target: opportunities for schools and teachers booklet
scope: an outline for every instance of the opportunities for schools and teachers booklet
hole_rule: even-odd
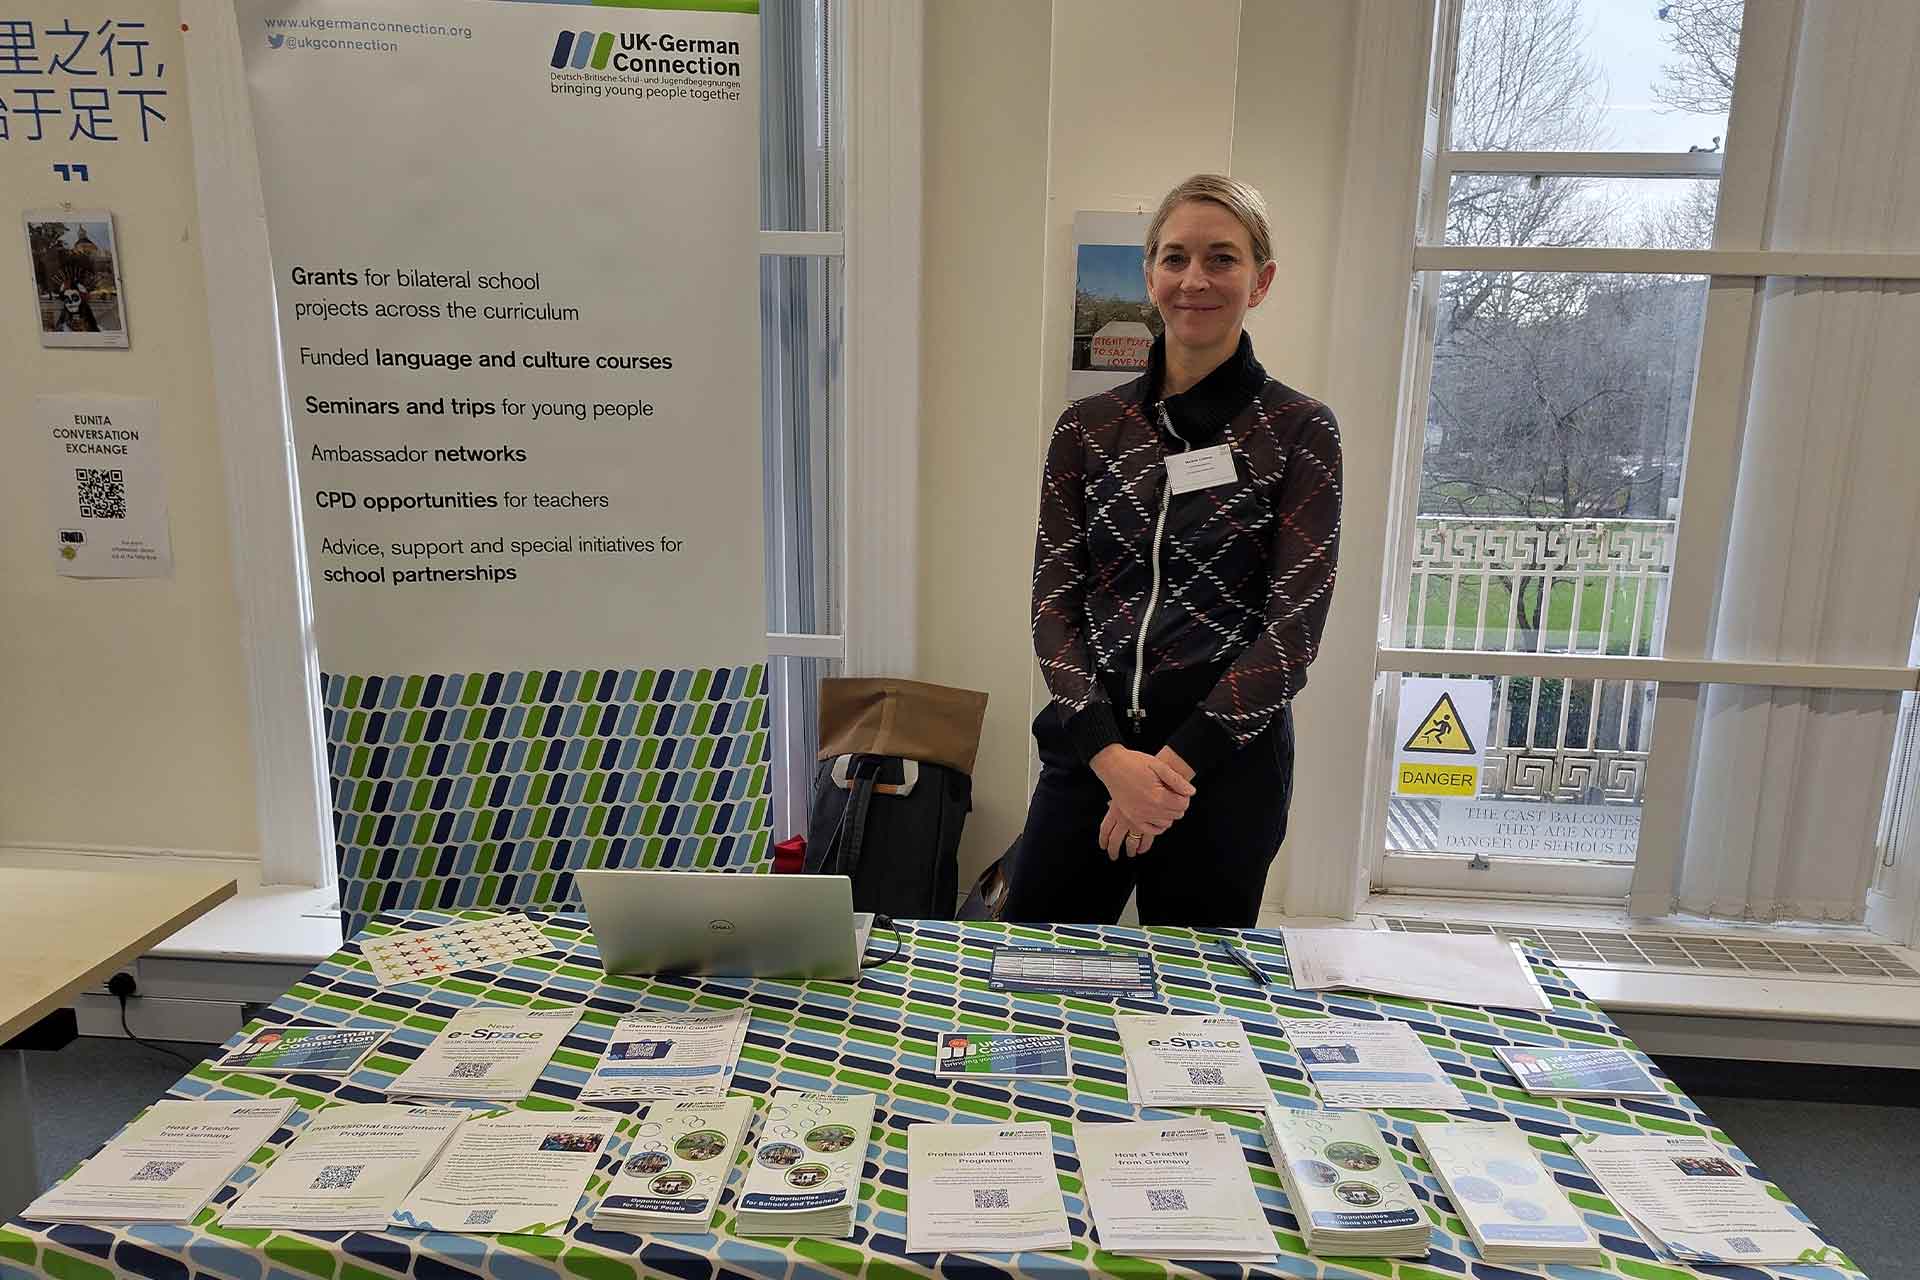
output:
[[[1129,1102],[1148,1107],[1193,1107],[1212,1106],[1265,1108],[1274,1097],[1239,1019],[1229,1016],[1116,1015],[1113,1021],[1125,1054]]]
[[[1576,1134],[1568,1137],[1569,1146],[1606,1195],[1664,1258],[1685,1264],[1847,1263],[1840,1251],[1827,1245],[1714,1144],[1705,1137]]]
[[[1428,1253],[1428,1222],[1372,1117],[1363,1112],[1267,1107],[1265,1119],[1269,1150],[1310,1252],[1320,1256],[1423,1257]]]
[[[749,1009],[743,1007],[723,1012],[637,1012],[621,1017],[604,1053],[578,1098],[582,1101],[647,1100],[675,1097],[721,1097],[728,1091],[750,1018]]]
[[[1085,1191],[1101,1249],[1110,1253],[1153,1258],[1203,1258],[1242,1261],[1273,1261],[1277,1244],[1253,1185],[1239,1138],[1224,1124],[1200,1119],[1152,1122],[1074,1123],[1073,1132]]]
[[[532,1011],[487,1006],[462,1009],[454,1015],[414,1062],[399,1074],[386,1089],[389,1096],[490,1101],[516,1101],[526,1098],[563,1039],[579,1021],[583,1011],[578,1007]]]
[[[633,1115],[639,1129],[612,1184],[592,1214],[594,1228],[646,1234],[700,1234],[708,1232],[753,1113],[751,1097],[731,1096],[721,1099],[679,1099],[647,1103]]]
[[[969,1031],[950,1026],[936,1033],[936,1075],[942,1077],[1008,1077],[1046,1079],[1066,1079],[1071,1077],[1066,1036],[1058,1033],[1008,1034]]]
[[[1055,1170],[1051,1127],[1043,1123],[1019,1125],[921,1123],[909,1127],[907,1253],[958,1251],[990,1253],[1065,1250],[1072,1246],[1072,1237]]]
[[[1663,1100],[1669,1095],[1632,1055],[1622,1050],[1520,1046],[1497,1046],[1495,1051],[1524,1089],[1535,1096],[1580,1098],[1599,1097]]]
[[[1465,1110],[1467,1102],[1410,1027],[1398,1021],[1329,1018],[1282,1020],[1289,1043],[1300,1058],[1323,1104],[1328,1107],[1386,1108],[1416,1108],[1436,1110]]]
[[[791,1235],[846,1237],[852,1235],[876,1103],[875,1095],[864,1093],[827,1093],[777,1089],[770,1098],[760,1139],[737,1205],[735,1233],[742,1236]]]
[[[66,1179],[47,1190],[20,1213],[22,1218],[53,1222],[128,1222],[183,1223],[191,1221],[242,1163],[284,1123],[296,1105],[291,1101],[190,1101],[166,1099],[155,1103]]]
[[[1509,1122],[1416,1123],[1415,1138],[1485,1261],[1496,1264],[1600,1263],[1606,1256],[1595,1235],[1536,1156],[1524,1131]]]
[[[249,1184],[221,1217],[222,1228],[289,1228],[306,1230],[379,1231],[439,1154],[468,1113],[461,1109],[377,1103],[340,1105],[321,1110],[300,1130],[291,1146]]]
[[[377,1045],[387,1038],[388,1031],[314,1026],[266,1026],[255,1032],[245,1042],[210,1065],[216,1071],[247,1071],[259,1074],[308,1074],[343,1076],[351,1074]]]
[[[558,1111],[480,1112],[460,1125],[437,1163],[391,1215],[392,1226],[462,1233],[562,1234],[621,1117],[612,1112],[583,1108]]]

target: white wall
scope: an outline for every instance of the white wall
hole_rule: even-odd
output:
[[[926,47],[925,246],[921,445],[919,678],[989,691],[991,699],[962,860],[963,880],[1004,850],[1021,828],[1029,791],[1030,720],[1044,700],[1026,622],[1043,442],[1064,403],[1072,286],[1072,222],[1075,211],[1152,209],[1166,189],[1195,171],[1227,169],[1261,187],[1274,208],[1280,284],[1249,326],[1262,360],[1274,375],[1311,393],[1325,384],[1325,337],[1351,63],[1351,27],[1343,7],[1301,0],[1055,0],[1051,4],[1000,2],[929,5]],[[1304,726],[1319,714],[1310,689],[1300,708]]]
[[[7,427],[0,466],[0,845],[158,848],[256,854],[254,780],[221,464],[215,432],[184,56],[177,5],[165,0],[131,6],[92,0],[25,0],[9,16],[95,28],[108,19],[145,19],[148,67],[163,63],[167,121],[143,144],[135,121],[115,111],[119,142],[26,142],[21,122],[0,149],[6,265],[0,269],[0,379]],[[28,427],[35,394],[91,391],[157,397],[175,569],[169,580],[86,581],[56,577],[48,552],[47,461]],[[132,341],[130,350],[44,350],[39,346],[20,212],[63,203],[113,211]],[[63,182],[51,165],[75,159],[90,165],[90,182]]]

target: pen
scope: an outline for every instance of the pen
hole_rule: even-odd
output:
[[[1223,950],[1250,973],[1259,986],[1265,989],[1270,985],[1268,977],[1249,955],[1222,936],[1218,939]]]

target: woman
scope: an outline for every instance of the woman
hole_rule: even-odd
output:
[[[1144,377],[1069,407],[1054,429],[1046,463],[1036,550],[1032,613],[1036,651],[1053,700],[1033,722],[1043,769],[1012,865],[1005,915],[1011,920],[1113,923],[1136,887],[1142,923],[1241,927],[1255,923],[1268,869],[1285,835],[1294,748],[1290,707],[1317,649],[1335,578],[1341,493],[1339,438],[1328,407],[1266,375],[1243,331],[1246,313],[1265,299],[1276,274],[1264,201],[1254,188],[1230,178],[1198,174],[1167,194],[1149,227],[1144,261],[1149,295],[1165,324]]]

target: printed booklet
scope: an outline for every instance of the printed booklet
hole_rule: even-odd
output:
[[[276,1026],[260,1028],[241,1045],[210,1065],[214,1071],[247,1071],[259,1074],[304,1074],[347,1076],[389,1035],[386,1030],[352,1029],[311,1026]]]
[[[1326,1018],[1282,1020],[1288,1042],[1300,1059],[1325,1107],[1465,1110],[1468,1103],[1409,1025],[1397,1021]]]
[[[339,1105],[320,1110],[297,1135],[292,1145],[259,1174],[221,1217],[222,1228],[285,1228],[305,1230],[376,1231],[383,1229],[398,1206],[440,1154],[468,1113],[461,1109],[376,1103]]]
[[[1266,1112],[1267,1145],[1311,1254],[1326,1256],[1417,1258],[1428,1254],[1428,1222],[1373,1118],[1364,1112],[1269,1107]]]
[[[1073,1132],[1086,1195],[1101,1249],[1109,1253],[1152,1258],[1199,1258],[1241,1261],[1273,1261],[1276,1241],[1251,1179],[1240,1140],[1227,1125],[1203,1120],[1137,1122],[1075,1122]]]
[[[1005,1077],[1046,1079],[1067,1079],[1071,1077],[1066,1038],[1064,1034],[1001,1034],[945,1028],[936,1035],[936,1074],[941,1077]]]
[[[578,1098],[583,1101],[652,1100],[677,1097],[724,1097],[728,1091],[751,1016],[747,1007],[721,1012],[636,1012],[620,1018],[599,1063]]]
[[[1148,1107],[1247,1107],[1261,1110],[1272,1102],[1273,1094],[1240,1020],[1230,1016],[1115,1015],[1113,1022],[1125,1054],[1129,1102]]]
[[[780,1089],[771,1095],[759,1142],[740,1197],[734,1230],[741,1236],[793,1235],[845,1237],[852,1235],[876,1104],[875,1095],[864,1093],[822,1093]]]
[[[526,1098],[566,1035],[574,1029],[583,1011],[578,1007],[532,1011],[487,1006],[462,1009],[454,1015],[417,1058],[387,1088],[389,1096],[507,1102]]]
[[[592,1213],[594,1228],[644,1234],[703,1234],[709,1231],[753,1113],[752,1099],[745,1095],[716,1099],[679,1099],[647,1103],[634,1113],[638,1131],[609,1190]]]
[[[621,1118],[615,1113],[589,1108],[556,1111],[478,1112],[458,1127],[439,1160],[390,1217],[391,1225],[424,1230],[471,1234],[486,1233],[558,1235],[564,1232]]]
[[[1043,1123],[1019,1125],[920,1123],[908,1129],[909,1166],[907,1253],[949,1251],[1000,1253],[1065,1250],[1072,1247],[1072,1237],[1055,1169],[1052,1128]]]
[[[1522,1129],[1508,1122],[1416,1123],[1414,1136],[1484,1259],[1495,1264],[1601,1263],[1606,1255],[1594,1234],[1540,1162]]]

